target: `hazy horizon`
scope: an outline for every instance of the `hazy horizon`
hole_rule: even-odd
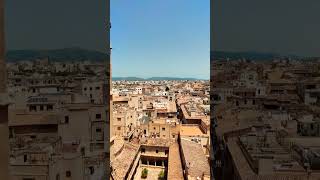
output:
[[[205,78],[198,78],[187,76],[148,76],[144,77],[138,76],[112,76],[112,78],[139,78],[144,79],[159,78],[170,78],[185,79],[194,79],[205,80],[209,80],[210,78],[211,77]]]

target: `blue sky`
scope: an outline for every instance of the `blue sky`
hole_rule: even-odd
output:
[[[5,20],[6,46],[6,50],[21,49],[50,49],[78,47],[105,52],[107,35],[104,23],[107,15],[106,11],[107,1],[73,0],[33,0],[29,1],[13,0],[5,1]]]
[[[128,76],[147,77],[161,76],[180,77],[189,77],[209,79],[210,69],[209,63],[210,45],[210,11],[209,0],[137,0],[133,1],[123,0],[111,0],[111,21],[112,25],[111,34],[112,58],[112,70],[113,76],[122,77]]]

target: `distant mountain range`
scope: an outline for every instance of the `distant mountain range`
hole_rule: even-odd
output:
[[[238,52],[220,51],[211,51],[210,56],[212,61],[213,60],[224,60],[228,58],[228,59],[233,60],[241,59],[256,60],[272,60],[278,58],[292,58],[290,59],[304,58],[304,57],[293,55],[282,55],[274,53],[270,53],[254,52]]]
[[[9,50],[6,54],[6,58],[8,62],[14,62],[26,60],[30,60],[43,59],[47,58],[51,61],[83,61],[87,60],[100,62],[107,60],[107,53],[99,52],[99,51],[84,49],[75,47],[73,48],[56,49],[48,50]],[[274,53],[250,52],[251,51],[245,52],[241,52],[219,51],[211,51],[210,56],[212,60],[223,60],[227,59],[234,60],[240,59],[257,60],[272,60],[278,58],[287,58],[296,59],[307,58],[303,57],[294,55],[282,55]],[[310,58],[312,57],[307,57]],[[191,78],[186,78],[189,79]]]
[[[201,80],[203,79],[191,78],[185,78],[169,77],[155,77],[147,78],[131,77],[112,77],[112,80],[117,81],[123,81],[121,80],[130,81],[152,81],[169,80]]]
[[[64,49],[42,50],[8,50],[6,54],[6,58],[8,62],[14,62],[26,60],[30,60],[43,59],[48,58],[49,60],[56,61],[83,61],[87,60],[94,61],[105,61],[107,58],[107,54],[98,51],[79,48],[64,48]]]

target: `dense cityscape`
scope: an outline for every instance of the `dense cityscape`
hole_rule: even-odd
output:
[[[316,17],[317,7],[316,2],[302,4],[286,2],[221,1],[143,1],[112,1],[112,14],[109,1],[95,1],[102,4],[94,4],[90,1],[55,3],[60,10],[58,15],[54,4],[35,2],[29,2],[17,8],[0,0],[0,180],[176,180],[320,180],[320,59],[318,53],[318,36],[312,35],[320,29],[312,18]],[[111,63],[111,38],[114,46]],[[111,17],[115,30],[111,33]],[[288,7],[291,13],[285,12]]]
[[[9,169],[12,179],[31,179],[35,180],[54,179],[97,179],[106,178],[109,147],[108,142],[109,127],[107,121],[107,99],[109,79],[106,75],[106,64],[87,61],[74,63],[70,62],[54,62],[46,58],[44,59],[7,63],[8,80],[7,85],[9,100],[8,116],[9,138],[10,148]]]
[[[266,61],[232,60],[215,60],[211,62],[211,126],[212,153],[211,158],[211,170],[216,179],[291,179],[308,180],[320,178],[319,154],[320,144],[319,114],[320,98],[320,68],[318,60],[297,60],[284,58]]]
[[[111,147],[110,151],[111,167],[111,175],[113,179],[136,179],[173,179],[177,180],[190,179],[199,179],[210,180],[210,174],[209,158],[210,150],[210,114],[209,81],[169,81],[165,80],[161,81],[127,81],[113,81],[112,93],[112,117],[110,122],[111,138]]]

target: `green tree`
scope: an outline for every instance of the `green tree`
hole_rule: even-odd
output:
[[[145,167],[142,171],[141,176],[141,178],[146,179],[148,174],[148,171]]]
[[[158,174],[158,180],[165,180],[165,174],[163,170]]]

